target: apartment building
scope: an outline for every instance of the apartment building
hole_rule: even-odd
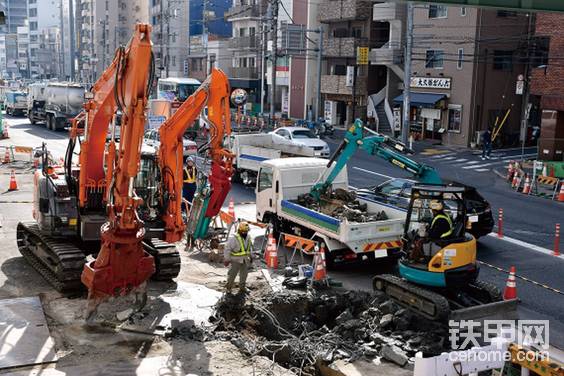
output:
[[[22,27],[27,25],[27,4],[28,0],[4,0],[0,6],[4,8],[5,16],[5,25],[3,29],[5,33],[13,34],[17,34],[17,28]]]
[[[20,77],[26,78],[30,78],[29,53],[29,28],[26,26],[18,26],[17,29],[17,61],[18,69]]]
[[[564,22],[564,16],[556,13],[540,13],[536,15],[535,36],[533,47],[532,69],[530,78],[531,86],[531,120],[540,126],[539,153],[538,158],[542,160],[549,160],[564,161],[564,88],[561,84],[561,79],[564,74],[564,67],[560,62],[561,52],[564,48],[564,32],[561,27]]]
[[[54,38],[60,42],[60,34],[51,29],[60,26],[61,22],[61,15],[60,2],[53,0],[28,0],[29,49],[29,61],[31,78],[46,78],[46,74],[50,76],[53,74],[52,68],[44,69],[45,64],[50,65],[50,61],[58,60],[59,56],[48,57],[48,53],[53,51],[44,48],[49,44],[49,38]],[[42,58],[39,58],[40,53]]]
[[[80,0],[80,8],[79,75],[81,80],[85,82],[94,82],[113,60],[115,50],[121,45],[126,45],[130,39],[136,23],[147,23],[149,19],[149,8],[147,0],[120,0],[116,1],[100,0]]]
[[[337,125],[347,125],[352,123],[355,118],[367,119],[381,131],[389,133],[392,120],[391,106],[387,99],[398,93],[398,85],[404,72],[401,67],[402,57],[403,24],[405,16],[405,4],[379,2],[375,4],[362,0],[353,0],[337,1],[331,0],[319,4],[318,19],[323,25],[324,33],[323,54],[324,58],[321,82],[321,91],[323,95],[325,119],[330,123]],[[360,47],[368,51],[368,63],[357,64],[357,55]]]
[[[17,34],[0,34],[0,78],[10,79],[19,76],[17,61]]]
[[[188,31],[189,23],[189,15],[188,2],[181,0],[149,0],[149,18],[153,28],[152,38],[159,77],[187,77],[188,72],[187,69],[189,49],[189,35]]]
[[[425,7],[416,7],[414,14],[414,42],[411,87],[412,91],[410,114],[411,131],[425,138],[440,140],[443,144],[469,146],[479,143],[481,133],[488,127],[495,128],[495,145],[519,145],[523,96],[516,93],[516,83],[525,71],[527,48],[527,39],[530,19],[527,13],[471,7],[449,7],[441,5],[430,5]],[[393,99],[395,122],[399,124],[403,97],[399,95]]]

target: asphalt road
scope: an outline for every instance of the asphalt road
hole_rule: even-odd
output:
[[[443,178],[455,180],[477,187],[479,191],[491,204],[495,211],[501,207],[505,213],[505,234],[516,239],[552,250],[554,223],[559,222],[564,223],[564,204],[533,197],[526,197],[509,189],[508,185],[490,170],[506,165],[508,159],[520,156],[520,151],[494,151],[491,161],[482,161],[479,156],[468,150],[435,152],[431,150],[420,150],[414,158],[437,168]],[[517,267],[517,274],[564,292],[564,279],[561,274],[564,269],[564,259],[541,253],[527,246],[519,245],[487,235],[478,242],[478,260],[506,270],[513,266]],[[551,319],[551,342],[560,348],[564,348],[564,295],[518,279],[518,295],[522,302],[519,309],[520,317],[526,319]],[[30,125],[27,119],[6,117],[10,126],[10,140],[0,140],[0,145],[40,146],[42,142],[47,142],[49,149],[56,158],[64,156],[68,138],[66,133],[46,130],[43,125]],[[376,185],[392,177],[411,177],[404,172],[385,162],[360,151],[351,160],[348,166],[349,179],[352,186],[359,187]],[[391,271],[392,265],[354,265],[332,272],[334,278],[342,280],[348,288],[371,290],[371,276],[378,273]],[[481,271],[481,279],[495,283],[500,288],[504,287],[507,274],[483,265]],[[254,189],[234,184],[231,195],[236,203],[254,202]],[[339,137],[327,140],[333,150],[338,146]],[[528,149],[527,153],[535,152]]]

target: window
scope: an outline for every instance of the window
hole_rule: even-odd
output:
[[[276,134],[280,136],[285,138],[290,139],[290,135],[289,132],[284,129],[282,129],[276,132]]]
[[[531,63],[533,67],[546,67],[548,64],[549,53],[550,47],[550,37],[542,36],[538,36],[534,38],[532,49],[533,47],[532,58]]]
[[[448,109],[448,131],[451,132],[457,132],[457,133],[461,132],[462,118],[462,105],[449,104]]]
[[[358,38],[362,38],[362,27],[353,27],[351,31],[351,37]]]
[[[461,17],[465,17],[467,13],[466,8],[467,7],[461,7],[460,9],[460,13]]]
[[[426,52],[426,56],[425,67],[427,68],[442,69],[443,67],[443,63],[444,51],[442,50],[427,50]]]
[[[447,6],[441,5],[429,5],[429,7],[428,18],[432,19],[439,18],[447,18]]]
[[[37,8],[30,8],[29,11],[29,17],[37,17]]]
[[[30,31],[34,31],[38,30],[38,23],[36,22],[30,22],[29,25]]]
[[[253,57],[249,57],[248,59],[248,63],[249,67],[255,67],[255,58]]]
[[[175,67],[176,67],[176,56],[172,56],[172,66]]]
[[[249,27],[249,36],[254,36],[256,32],[256,31],[255,27]]]
[[[463,66],[463,62],[464,52],[463,48],[459,48],[458,50],[458,54],[457,69],[461,70]]]
[[[497,13],[497,17],[503,18],[512,17],[517,17],[517,15],[518,15],[516,11],[498,10]]]
[[[513,51],[505,50],[494,50],[493,69],[496,70],[511,71],[513,67]]]
[[[260,169],[259,178],[258,191],[260,192],[264,190],[272,188],[272,183],[273,173],[271,168],[268,168],[264,167]]]

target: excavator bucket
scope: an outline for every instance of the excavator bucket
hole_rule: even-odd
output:
[[[145,232],[144,228],[119,232],[111,226],[110,222],[106,222],[101,228],[102,246],[96,260],[85,264],[81,278],[82,282],[89,289],[87,313],[87,321],[91,321],[96,315],[97,309],[100,304],[109,298],[135,294],[136,309],[141,309],[146,303],[146,282],[155,271],[155,265],[153,257],[143,250],[142,242]]]
[[[209,179],[211,190],[211,194],[209,203],[206,209],[205,216],[210,219],[214,217],[219,213],[224,202],[231,188],[230,176],[222,165],[213,161],[211,168],[211,173]]]

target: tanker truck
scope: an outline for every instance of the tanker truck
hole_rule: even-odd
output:
[[[40,83],[30,85],[29,90],[30,94],[28,104],[28,115],[29,119],[32,124],[40,123],[45,123],[47,128],[51,130],[61,130],[70,125],[71,120],[81,111],[84,100],[85,88],[79,84],[73,83],[56,83],[53,82],[44,84]]]

